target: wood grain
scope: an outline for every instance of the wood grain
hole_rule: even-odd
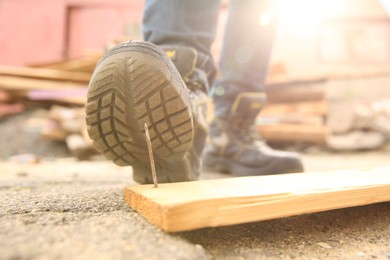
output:
[[[43,79],[53,80],[60,81],[70,81],[77,82],[88,83],[91,76],[90,73],[83,72],[79,72],[65,71],[52,69],[38,68],[20,67],[4,66],[0,66],[0,75],[5,76],[11,76],[24,78]]]
[[[160,184],[158,188],[153,188],[153,185],[145,185],[126,187],[124,196],[126,203],[152,223],[165,231],[172,232],[190,230],[207,227],[213,227],[251,222],[302,214],[356,206],[386,201],[390,201],[390,167],[381,167],[383,168],[358,169],[339,171],[261,176],[236,178],[165,184]]]
[[[0,76],[0,89],[10,91],[19,91],[40,90],[44,89],[47,90],[56,89],[79,88],[86,88],[87,84],[86,83],[64,82],[52,80],[35,79],[18,77],[14,76]]]
[[[274,104],[266,105],[261,112],[261,116],[265,117],[280,116],[284,116],[289,114],[293,114],[316,115],[323,116],[327,115],[329,108],[328,109],[329,103],[327,100],[317,100],[315,101],[310,101],[302,102]]]
[[[260,133],[261,137],[268,141],[273,142],[302,142],[323,145],[327,143],[327,139],[329,134],[329,130],[325,125],[311,124],[290,124],[283,123],[279,124],[257,125],[257,129]]]

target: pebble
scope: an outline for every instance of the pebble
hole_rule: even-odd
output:
[[[332,249],[332,246],[327,243],[321,242],[316,244],[325,249]]]

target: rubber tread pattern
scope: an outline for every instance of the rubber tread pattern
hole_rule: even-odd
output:
[[[150,44],[135,43],[116,46],[104,56],[97,66],[92,77],[89,85],[86,109],[86,118],[88,133],[93,141],[94,147],[119,166],[136,165],[140,168],[148,168],[149,160],[144,131],[144,122],[148,124],[157,167],[163,167],[164,163],[180,161],[192,145],[193,137],[193,119],[187,89],[172,64],[167,63],[167,58]]]

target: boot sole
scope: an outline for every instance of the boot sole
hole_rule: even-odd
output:
[[[145,42],[130,42],[113,47],[102,59],[97,66],[90,81],[87,98],[86,111],[86,119],[88,132],[93,142],[94,147],[107,158],[111,160],[116,164],[122,166],[133,165],[133,178],[137,181],[143,183],[152,183],[150,168],[150,164],[144,128],[144,124],[148,124],[159,182],[169,182],[176,179],[169,170],[165,170],[167,164],[173,165],[181,160],[187,151],[191,148],[194,134],[193,120],[188,91],[178,72],[169,58],[155,45]]]

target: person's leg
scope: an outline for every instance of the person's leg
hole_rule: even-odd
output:
[[[142,29],[144,40],[150,42],[163,48],[173,61],[186,83],[190,82],[187,76],[191,74],[192,78],[207,76],[207,80],[206,85],[211,84],[214,79],[216,72],[213,59],[210,53],[210,48],[215,38],[216,28],[220,5],[221,0],[167,0],[163,1],[157,0],[147,0],[145,6]],[[170,57],[174,52],[176,55]],[[193,70],[198,70],[195,74]],[[205,74],[199,76],[198,74]]]
[[[223,116],[229,111],[229,105],[225,106],[226,100],[233,101],[238,94],[244,92],[264,92],[264,85],[276,31],[277,23],[277,16],[271,0],[248,0],[244,1],[236,0],[229,0],[229,13],[224,36],[220,61],[220,78],[216,83],[213,91],[213,95],[217,108],[216,112],[217,116]]]
[[[150,164],[145,138],[144,123],[149,127],[155,162],[158,182],[170,182],[196,180],[201,170],[200,154],[203,149],[207,135],[207,125],[203,118],[207,81],[212,79],[215,70],[208,50],[214,38],[215,27],[220,1],[198,0],[148,0],[146,4],[143,30],[146,41],[132,41],[118,45],[109,50],[96,67],[90,82],[86,107],[86,117],[89,135],[93,139],[95,148],[117,164],[122,166],[129,165],[133,166],[133,179],[142,183],[152,183]]]
[[[252,175],[273,174],[289,172],[298,172],[303,170],[302,164],[297,154],[273,150],[258,140],[255,127],[257,115],[265,104],[264,83],[266,76],[277,24],[274,8],[270,3],[276,1],[258,0],[230,0],[229,5],[229,15],[226,27],[220,63],[220,72],[221,76],[214,86],[212,92],[215,105],[215,117],[210,126],[210,142],[206,147],[203,154],[204,166],[210,169],[229,172],[235,175]]]
[[[148,0],[145,4],[145,8],[142,28],[144,39],[157,45],[182,45],[194,48],[203,53],[210,54],[210,47],[214,40],[218,15],[220,8],[220,0],[163,0]]]

